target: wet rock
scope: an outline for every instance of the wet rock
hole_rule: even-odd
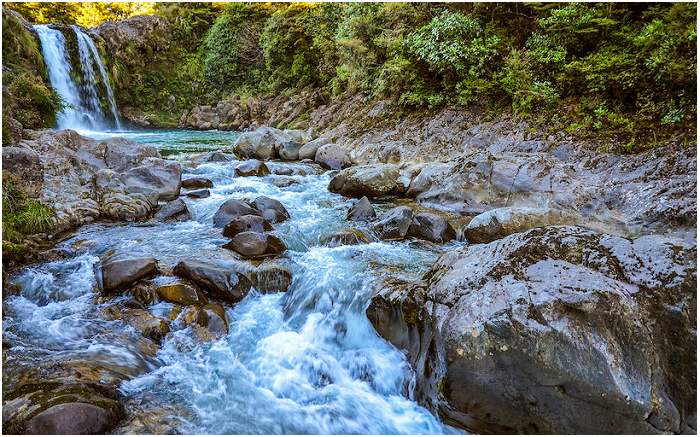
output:
[[[696,430],[696,245],[657,235],[644,236],[632,241],[575,227],[559,226],[529,230],[491,243],[462,247],[442,255],[423,281],[374,298],[366,314],[379,333],[400,349],[405,349],[416,375],[415,399],[451,423],[477,432],[606,434],[625,433],[687,433]]]
[[[167,201],[175,199],[179,196],[181,185],[181,167],[179,163],[172,161],[168,161],[158,158],[147,158],[142,161],[138,167],[132,168],[123,174],[121,178],[123,182],[127,187],[134,188],[142,188],[153,189],[158,192],[158,199]]]
[[[117,293],[124,290],[134,283],[142,279],[159,274],[158,271],[156,260],[152,258],[139,258],[135,259],[109,260],[100,263],[96,268],[96,274],[98,282],[98,286],[103,293]]]
[[[245,216],[236,217],[224,227],[222,234],[224,237],[231,238],[240,233],[249,231],[262,233],[273,230],[273,228],[265,218],[255,215],[243,215]]]
[[[253,273],[253,285],[260,293],[286,292],[291,284],[292,280],[292,274],[287,268],[274,261],[264,261]]]
[[[206,178],[202,177],[192,177],[194,178],[182,179],[182,188],[190,190],[197,189],[210,188],[214,187],[212,181]]]
[[[299,151],[302,145],[298,142],[294,141],[285,141],[280,147],[277,152],[279,156],[282,160],[290,161],[294,161],[299,159]]]
[[[180,221],[185,221],[189,220],[190,214],[185,202],[179,198],[164,204],[154,216],[154,220],[161,222]]]
[[[38,414],[28,421],[26,430],[29,434],[50,435],[58,435],[101,434],[108,430],[115,421],[114,413],[98,406],[84,403],[71,402],[69,403],[64,403],[53,406]]]
[[[298,160],[309,159],[314,160],[318,149],[320,147],[331,143],[330,139],[323,137],[310,141],[302,146],[298,152]]]
[[[197,318],[196,323],[209,330],[212,334],[219,335],[224,335],[228,334],[229,320],[225,310],[221,305],[215,304],[207,304],[199,312]]]
[[[233,147],[233,151],[238,155],[248,159],[271,160],[276,157],[276,150],[282,148],[283,143],[293,139],[281,130],[269,127],[262,127],[252,131],[243,133],[237,140]]]
[[[326,235],[320,238],[320,243],[325,246],[336,247],[346,245],[351,245],[366,244],[370,242],[366,235],[360,231],[354,230],[343,230]]]
[[[129,294],[135,298],[138,302],[146,306],[149,306],[155,303],[157,294],[155,285],[150,282],[141,282],[132,287],[129,291]]]
[[[270,174],[269,168],[261,161],[254,160],[250,160],[242,163],[235,167],[234,172],[236,176],[249,177],[253,176],[262,177]]]
[[[180,277],[190,279],[205,291],[205,293],[211,297],[234,303],[239,301],[245,297],[249,291],[252,285],[250,279],[243,274],[230,268],[225,268],[198,261],[189,260],[179,262],[173,271],[174,274]]]
[[[226,156],[219,152],[208,152],[201,157],[201,161],[204,162],[228,162],[229,160]]]
[[[283,188],[291,186],[300,184],[300,182],[292,178],[274,178],[269,181],[273,184],[278,187]]]
[[[372,219],[376,217],[376,213],[373,207],[366,196],[363,196],[360,200],[356,202],[354,206],[349,211],[347,216],[347,220],[358,221],[367,221]]]
[[[265,196],[259,196],[250,204],[259,212],[257,213],[272,223],[276,223],[284,221],[291,217],[285,207],[278,201]]]
[[[202,304],[203,302],[196,288],[186,283],[171,283],[173,284],[161,285],[156,288],[156,292],[160,299],[164,301],[181,305]]]
[[[571,218],[558,211],[547,208],[524,208],[506,207],[492,210],[481,214],[473,218],[465,229],[464,234],[468,241],[472,243],[488,243],[515,233],[525,232],[533,228],[564,224],[571,221]]]
[[[222,228],[232,220],[237,217],[245,215],[259,215],[259,213],[246,199],[230,199],[223,203],[214,215],[213,218],[213,225],[218,228]]]
[[[244,232],[238,234],[228,243],[222,247],[236,252],[245,259],[265,258],[266,257],[279,255],[285,251],[286,247],[280,239],[272,235],[253,232]]]
[[[294,172],[294,170],[290,168],[286,167],[283,167],[279,168],[275,168],[272,172],[273,174],[278,175],[292,175]]]
[[[131,309],[127,315],[129,325],[133,326],[137,331],[141,332],[142,336],[151,340],[157,343],[160,343],[170,331],[170,328],[164,320],[151,314],[146,309]]]
[[[44,166],[38,153],[29,148],[9,147],[2,147],[2,169],[16,175],[20,178],[22,186],[30,197],[37,197],[39,194],[44,183]]]
[[[210,197],[210,191],[207,189],[199,189],[201,190],[196,190],[190,191],[186,193],[187,197],[198,199]]]
[[[440,215],[429,213],[419,213],[414,216],[408,230],[407,235],[408,236],[437,243],[444,243],[456,239],[456,232],[446,219]]]
[[[412,220],[413,213],[410,207],[403,206],[393,208],[381,215],[377,221],[373,225],[374,232],[383,240],[398,240],[403,239],[406,235]]]
[[[339,146],[332,144],[326,144],[326,145],[319,147],[315,156],[315,162],[323,167],[327,169],[340,170],[349,167],[351,164],[350,158],[346,150]]]
[[[400,175],[399,167],[392,164],[373,164],[369,165],[358,166],[346,169],[335,175],[329,184],[329,191],[340,194],[347,197],[352,197],[359,198],[365,196],[372,198],[382,196],[396,191],[397,185],[397,181]]]

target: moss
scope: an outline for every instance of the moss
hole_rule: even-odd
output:
[[[418,322],[418,318],[417,313],[414,312],[406,314],[405,312],[403,315],[403,319],[406,324],[410,327],[411,326],[416,326]]]

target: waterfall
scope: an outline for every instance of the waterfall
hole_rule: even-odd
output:
[[[78,53],[77,66],[73,66],[67,46],[66,38],[60,30],[52,28],[47,25],[35,25],[41,42],[42,50],[49,78],[51,84],[64,99],[69,106],[57,118],[57,124],[59,128],[64,129],[69,128],[90,130],[121,129],[113,92],[110,85],[108,76],[92,39],[77,26],[71,26],[76,37]],[[105,92],[100,92],[98,85],[98,79],[104,84]]]

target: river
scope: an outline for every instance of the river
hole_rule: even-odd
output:
[[[196,162],[190,158],[203,151],[228,150],[239,134],[227,132],[151,131],[125,131],[118,135],[157,146],[163,156],[183,162],[183,179],[198,175],[212,180],[211,197],[200,199],[183,198],[191,213],[190,221],[174,223],[94,223],[83,227],[57,244],[69,255],[64,259],[39,263],[11,272],[8,280],[18,283],[19,293],[6,299],[3,306],[3,382],[11,387],[39,374],[44,376],[74,363],[97,374],[120,375],[119,389],[128,415],[114,433],[257,434],[432,434],[457,433],[411,399],[414,375],[402,352],[379,337],[364,314],[371,298],[385,284],[418,280],[444,251],[465,243],[437,245],[416,241],[382,242],[373,237],[370,244],[329,248],[318,244],[322,235],[350,228],[374,235],[366,225],[344,219],[353,202],[326,190],[331,176],[314,164],[269,162],[269,168],[287,167],[295,171],[292,176],[234,177],[235,156],[228,154],[232,162]],[[226,306],[230,321],[229,334],[211,342],[202,342],[180,317],[172,317],[171,331],[158,347],[122,320],[108,317],[110,307],[127,297],[106,300],[97,293],[94,266],[107,256],[136,257],[146,256],[157,259],[162,271],[169,271],[182,259],[234,264],[241,262],[222,245],[228,241],[212,224],[212,216],[226,199],[264,195],[281,201],[292,218],[276,225],[274,232],[289,248],[278,261],[293,272],[293,283],[286,293],[261,294],[253,289],[241,303]],[[168,319],[175,305],[161,302],[149,307],[151,314]],[[82,132],[98,140],[114,136],[111,132]],[[374,203],[378,214],[395,205],[389,201]],[[280,177],[297,181],[283,188],[272,183]]]

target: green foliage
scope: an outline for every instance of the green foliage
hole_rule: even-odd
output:
[[[22,188],[20,179],[15,175],[6,171],[2,171],[2,228],[3,250],[7,249],[11,251],[21,251],[23,246],[15,244],[20,242],[26,234],[32,234],[44,231],[50,227],[54,214],[50,208],[35,201],[28,199]]]
[[[57,23],[66,24],[77,24],[87,27],[92,27],[109,20],[116,21],[125,19],[135,15],[153,13],[154,2],[34,2],[6,2],[2,5],[18,12],[31,22],[37,24]]]

